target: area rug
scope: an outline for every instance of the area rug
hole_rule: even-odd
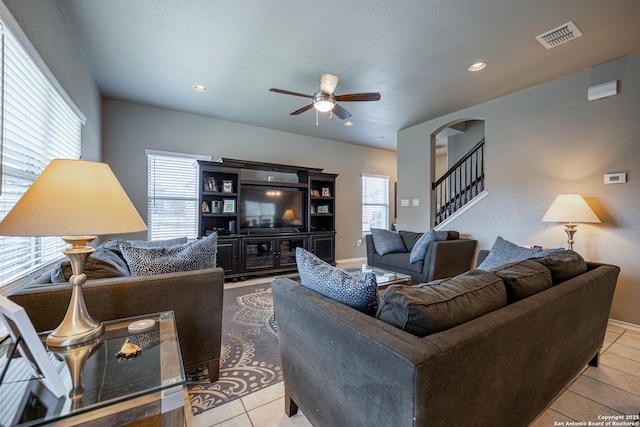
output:
[[[206,378],[208,371],[204,368],[187,372],[187,383],[194,416],[195,415],[282,381],[282,374],[270,283],[231,288],[224,291],[221,363],[219,380],[210,384]]]

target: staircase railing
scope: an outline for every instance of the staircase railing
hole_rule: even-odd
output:
[[[484,149],[485,139],[483,138],[463,157],[457,162],[440,178],[432,184],[432,189],[435,193],[435,225],[439,224],[465,205],[484,190]]]

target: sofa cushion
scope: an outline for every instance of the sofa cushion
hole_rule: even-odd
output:
[[[448,329],[505,306],[507,301],[507,296],[505,288],[500,278],[489,272],[481,270],[472,270],[452,278],[437,280],[426,284],[414,286],[390,286],[385,292],[376,315],[377,318],[417,336],[421,337]]]
[[[506,240],[499,236],[498,236],[485,260],[477,267],[478,269],[489,270],[506,264],[537,257],[543,257],[555,253],[564,251],[564,248],[558,248],[545,250],[537,249],[531,249],[519,246]]]
[[[424,259],[415,263],[410,263],[409,261],[410,253],[404,252],[406,253],[391,253],[381,256],[376,253],[374,256],[374,265],[386,269],[399,272],[414,272],[419,274],[422,273],[424,266]]]
[[[383,229],[378,229],[372,228],[371,232],[376,252],[380,255],[384,255],[388,253],[407,252],[407,250],[399,233]]]
[[[583,257],[577,253],[571,250],[567,250],[561,252],[552,254],[542,258],[536,258],[535,261],[539,262],[545,266],[550,270],[554,286],[586,272],[587,270],[587,266]]]
[[[111,251],[101,248],[97,248],[87,259],[84,264],[83,271],[88,280],[101,279],[106,278],[131,276],[127,264],[117,255]],[[51,283],[63,283],[68,282],[72,272],[70,261],[63,261],[51,270],[49,278]]]
[[[156,248],[143,248],[125,243],[120,243],[120,249],[133,276],[146,276],[165,273],[199,270],[216,267],[217,243],[217,234],[213,233],[205,237],[184,245],[178,245],[166,248],[162,247]]]
[[[299,246],[296,250],[296,259],[302,285],[315,291],[327,297],[347,305],[369,315],[375,315],[378,305],[376,276],[372,273],[349,274],[345,271],[330,265]]]
[[[509,264],[490,270],[494,274],[503,280],[507,293],[508,304],[525,298],[552,287],[552,279],[550,270],[540,263],[533,260],[525,260]]]

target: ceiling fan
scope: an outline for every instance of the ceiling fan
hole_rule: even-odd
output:
[[[311,95],[304,94],[281,89],[273,88],[268,90],[278,93],[303,97],[312,99],[312,103],[305,106],[289,114],[292,115],[298,115],[312,108],[316,108],[316,112],[330,112],[343,120],[351,117],[351,113],[336,102],[372,101],[376,101],[380,100],[380,94],[376,92],[335,95],[334,92],[339,80],[338,76],[327,73],[323,73],[320,78],[320,90]],[[318,124],[316,116],[316,125]]]

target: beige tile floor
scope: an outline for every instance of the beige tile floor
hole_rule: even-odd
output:
[[[572,381],[565,388],[546,410],[532,423],[530,427],[567,426],[572,421],[585,423],[601,421],[600,416],[640,414],[640,330],[628,329],[611,323],[608,327],[598,369],[588,366]],[[300,411],[296,416],[289,418],[284,414],[284,390],[283,383],[279,383],[198,415],[192,417],[188,397],[185,401],[186,426],[201,427],[289,427],[312,426]],[[256,279],[249,281],[226,286],[243,286],[269,281],[264,279]]]

